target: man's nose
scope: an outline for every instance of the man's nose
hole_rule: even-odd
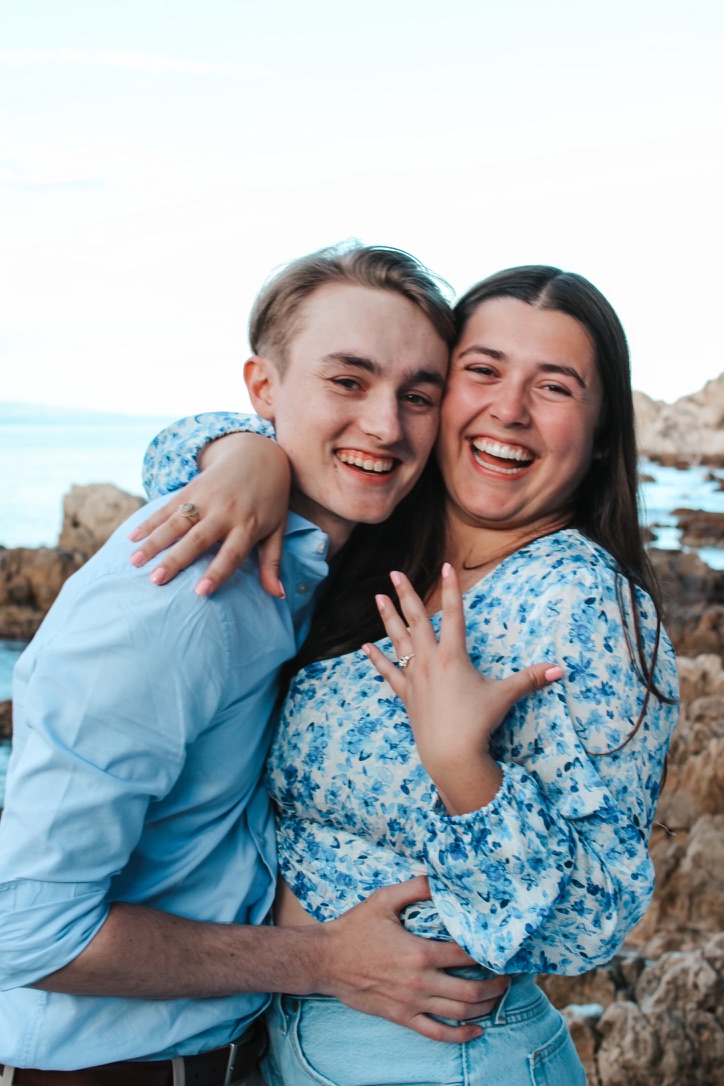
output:
[[[396,395],[384,394],[369,398],[364,415],[361,421],[363,432],[384,444],[391,445],[401,440],[403,433],[400,401]]]

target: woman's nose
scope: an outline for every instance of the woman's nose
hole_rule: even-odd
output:
[[[530,423],[530,411],[527,390],[521,386],[515,385],[501,385],[496,389],[490,410],[491,415],[506,427],[525,426]]]

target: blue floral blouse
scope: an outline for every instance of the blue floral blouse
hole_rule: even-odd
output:
[[[650,697],[642,725],[624,749],[609,754],[632,733],[643,704],[644,686],[630,655],[618,605],[617,580],[627,602],[612,556],[573,529],[538,539],[506,559],[465,594],[469,654],[477,668],[496,678],[538,661],[558,662],[565,670],[564,679],[519,701],[493,736],[492,752],[505,775],[499,792],[487,806],[466,815],[448,816],[419,760],[404,706],[361,651],[307,666],[295,677],[284,706],[269,763],[269,788],[277,804],[280,871],[307,911],[323,922],[336,917],[381,886],[427,873],[433,897],[405,911],[407,929],[432,938],[454,938],[478,962],[497,972],[580,973],[610,959],[645,910],[653,892],[653,870],[647,847],[665,756],[678,714],[675,653],[662,633],[655,680],[672,704]],[[268,433],[268,425],[213,414],[168,427],[147,455],[146,472],[166,489],[183,484],[195,469],[195,452],[209,439],[242,427]],[[641,630],[649,659],[655,640],[656,614],[648,595],[638,592]],[[387,638],[378,645],[393,658]],[[186,459],[175,456],[183,445]]]

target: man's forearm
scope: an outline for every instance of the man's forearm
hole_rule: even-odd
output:
[[[322,931],[313,926],[291,928],[233,925],[193,921],[139,905],[116,903],[95,937],[72,962],[34,984],[36,988],[69,994],[149,999],[199,998],[226,996],[244,992],[289,992],[301,994],[317,990],[318,971],[324,957]]]
[[[367,901],[328,923],[285,927],[229,925],[193,921],[137,905],[116,903],[96,936],[72,962],[35,983],[36,988],[75,995],[155,999],[219,997],[244,992],[284,992],[301,995],[315,993],[333,996],[357,1010],[384,1017],[433,1039],[459,1043],[480,1035],[479,1025],[449,1026],[438,1018],[466,1019],[488,1014],[508,984],[505,977],[475,981],[452,975],[447,970],[471,964],[471,959],[457,944],[424,939],[406,932],[398,916],[404,907],[430,895],[425,878],[377,890]]]

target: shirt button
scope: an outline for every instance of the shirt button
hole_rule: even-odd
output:
[[[326,549],[326,544],[323,542],[318,543],[318,544],[316,549],[318,554],[324,554],[324,553]]]
[[[300,594],[304,594],[308,591],[309,587],[308,582],[300,582],[297,586],[297,592]]]

